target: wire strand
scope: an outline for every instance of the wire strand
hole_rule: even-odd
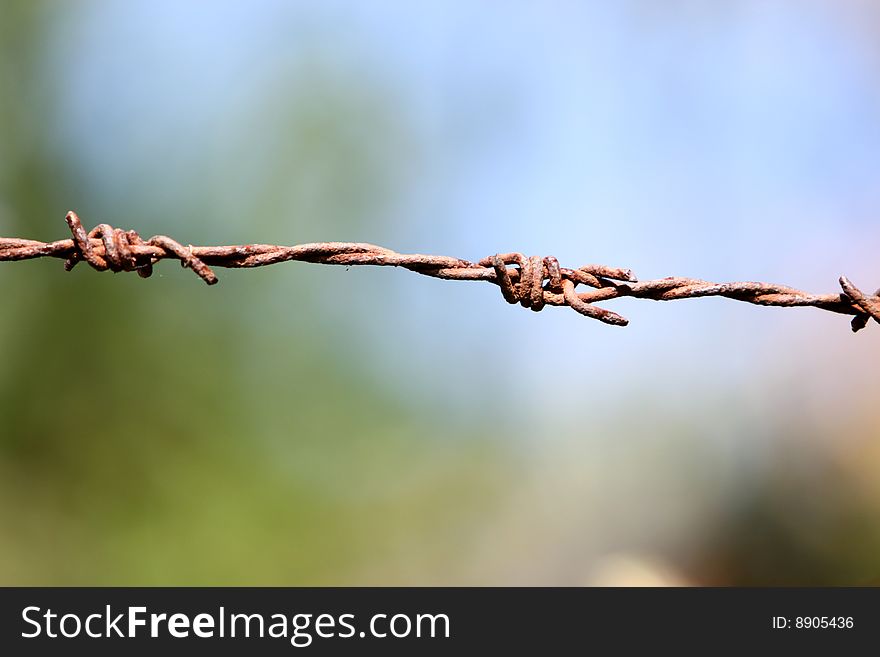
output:
[[[629,321],[619,314],[596,305],[619,297],[630,297],[660,301],[719,296],[757,305],[781,307],[811,307],[852,316],[852,331],[862,330],[872,318],[880,324],[880,291],[868,296],[845,277],[839,279],[842,293],[815,295],[787,286],[758,282],[715,283],[692,278],[674,277],[639,282],[631,270],[589,264],[575,269],[563,268],[554,257],[526,256],[520,253],[495,254],[476,262],[445,256],[400,253],[368,243],[325,242],[288,246],[260,244],[225,246],[186,246],[162,234],[144,241],[137,233],[100,224],[87,233],[76,213],[72,211],[65,217],[73,238],[48,243],[18,238],[0,238],[0,261],[14,261],[48,257],[65,259],[65,269],[70,270],[82,260],[98,271],[134,271],[144,278],[151,276],[155,263],[167,259],[175,259],[211,286],[219,281],[211,267],[242,268],[259,267],[290,261],[349,266],[391,266],[404,268],[422,275],[449,280],[487,281],[498,286],[505,300],[537,312],[546,306],[568,306],[580,314],[610,325],[625,326]],[[589,289],[577,291],[579,285]]]

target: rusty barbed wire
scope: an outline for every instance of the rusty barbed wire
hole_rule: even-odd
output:
[[[853,316],[852,329],[859,332],[872,318],[880,324],[880,290],[867,296],[845,277],[838,279],[843,293],[814,295],[786,286],[757,282],[715,283],[692,278],[674,277],[639,282],[631,270],[597,265],[588,265],[573,269],[561,267],[555,257],[526,256],[520,253],[495,254],[476,262],[445,256],[398,253],[386,248],[366,243],[325,242],[289,246],[258,244],[230,246],[186,246],[162,234],[144,241],[136,232],[101,224],[87,233],[76,213],[71,211],[65,217],[73,238],[46,243],[27,239],[0,238],[0,262],[48,257],[63,258],[68,271],[82,260],[98,271],[135,271],[144,279],[152,274],[154,264],[164,259],[176,259],[211,286],[219,281],[210,266],[233,268],[259,267],[289,261],[351,266],[364,265],[401,267],[426,276],[449,280],[487,281],[498,285],[505,301],[538,311],[547,306],[568,306],[580,314],[612,325],[625,326],[629,321],[619,314],[594,304],[620,297],[630,297],[663,301],[714,296],[719,296],[762,306],[791,307],[810,307]],[[578,284],[592,289],[578,291]]]

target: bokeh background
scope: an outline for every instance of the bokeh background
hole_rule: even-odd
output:
[[[716,299],[662,303],[621,299],[608,304],[632,320],[621,330],[552,307],[537,315],[505,303],[494,286],[424,279],[404,271],[291,264],[250,271],[219,270],[221,285],[208,289],[190,272],[164,262],[149,281],[43,260],[0,265],[0,581],[4,584],[420,584],[868,584],[880,582],[880,330],[851,335],[847,318],[810,309],[767,309]],[[128,0],[113,2],[7,2],[0,13],[0,235],[49,240],[65,238],[64,213],[75,208],[88,226],[103,222],[197,244],[344,240],[473,259],[508,250],[555,255],[569,267],[592,262],[633,268],[642,279],[681,274],[713,280],[767,280],[832,293],[842,273],[867,290],[877,286],[880,192],[880,14],[874,1],[418,2],[188,2]]]

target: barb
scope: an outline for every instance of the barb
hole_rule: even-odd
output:
[[[517,303],[536,312],[548,305],[569,307],[583,315],[611,325],[626,326],[628,319],[594,304],[623,296],[661,301],[718,296],[758,305],[784,307],[810,307],[853,316],[852,329],[859,332],[872,318],[880,324],[880,291],[867,296],[845,277],[840,278],[841,294],[814,295],[786,286],[757,282],[714,283],[696,279],[675,277],[639,282],[630,270],[589,264],[576,269],[563,268],[554,257],[528,257],[518,253],[495,254],[476,263],[452,257],[401,253],[367,243],[324,242],[289,246],[257,244],[230,246],[185,246],[166,236],[158,235],[144,241],[135,231],[125,231],[102,223],[87,233],[76,213],[70,212],[65,216],[73,238],[47,243],[17,238],[0,238],[0,262],[49,257],[66,259],[65,269],[69,270],[82,260],[98,271],[135,271],[142,277],[149,278],[156,263],[165,259],[175,259],[211,286],[219,281],[210,266],[233,268],[259,267],[289,261],[337,265],[397,266],[427,276],[449,280],[486,281],[497,285],[507,303]],[[578,291],[579,284],[590,289]]]

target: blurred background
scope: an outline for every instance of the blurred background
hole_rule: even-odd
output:
[[[661,303],[622,299],[605,304],[632,320],[623,330],[550,307],[538,315],[506,304],[495,286],[433,280],[391,269],[285,264],[257,270],[217,270],[222,282],[212,289],[173,263],[161,263],[149,281],[43,260],[0,265],[0,581],[4,584],[105,585],[868,584],[880,582],[880,369],[880,326],[853,336],[845,317],[810,309],[772,309],[715,299]],[[186,2],[132,0],[123,2],[9,2],[0,12],[0,235],[49,240],[66,238],[65,211],[75,209],[89,227],[101,222],[197,244],[369,241],[399,250],[476,258],[511,250],[556,257],[567,267],[592,262],[632,268],[643,279],[680,274],[712,280],[766,280],[829,294],[843,273],[867,291],[880,284],[876,253],[880,230],[880,12],[872,1],[470,2]]]

